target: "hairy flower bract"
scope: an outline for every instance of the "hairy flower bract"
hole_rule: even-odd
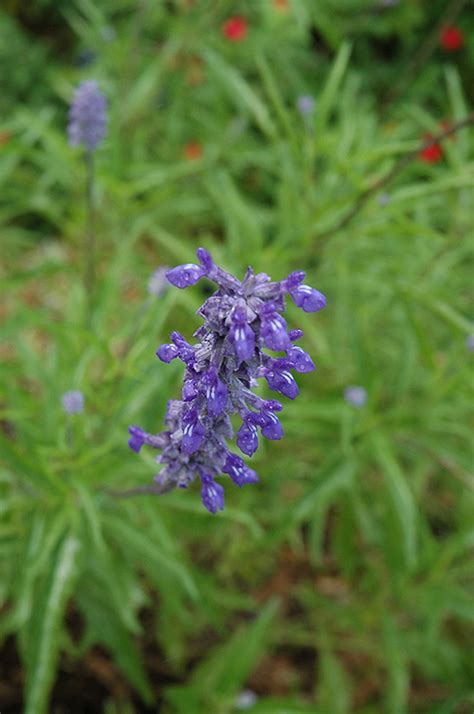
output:
[[[156,354],[162,362],[168,363],[179,358],[185,365],[181,399],[169,401],[165,418],[165,430],[154,436],[135,426],[129,427],[131,449],[137,452],[146,444],[161,451],[156,460],[163,467],[155,479],[164,492],[176,487],[186,488],[196,479],[200,480],[203,505],[212,513],[224,508],[224,488],[215,479],[225,473],[239,487],[258,481],[258,476],[240,456],[230,451],[228,443],[235,434],[230,418],[236,416],[242,421],[236,436],[237,448],[250,458],[258,448],[260,436],[274,441],[283,437],[283,428],[277,415],[283,408],[279,401],[262,397],[254,392],[258,378],[264,378],[271,389],[291,399],[298,395],[299,389],[292,372],[305,373],[315,369],[312,359],[302,348],[294,344],[303,334],[301,330],[289,330],[282,314],[285,310],[285,298],[289,295],[295,304],[307,312],[317,312],[325,306],[326,300],[322,293],[303,283],[305,273],[298,271],[275,283],[264,273],[255,274],[249,267],[242,282],[215,264],[207,251],[200,247],[197,252],[199,264],[188,263],[169,270],[165,276],[171,284],[181,289],[195,284],[205,277],[216,284],[217,289],[204,303],[198,312],[205,322],[194,334],[199,341],[193,346],[177,330],[171,333],[170,342],[159,347]],[[281,354],[275,357],[267,353],[267,349]]]

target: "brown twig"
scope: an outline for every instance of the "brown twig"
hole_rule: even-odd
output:
[[[313,237],[318,239],[325,238],[336,233],[347,226],[361,210],[372,196],[390,183],[394,177],[400,173],[405,167],[418,157],[420,153],[434,144],[440,143],[453,134],[469,125],[474,124],[474,112],[448,127],[438,134],[433,136],[428,139],[420,146],[402,156],[386,174],[374,182],[360,194],[353,205],[341,219],[328,229]]]

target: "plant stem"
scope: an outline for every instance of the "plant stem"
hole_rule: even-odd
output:
[[[89,320],[92,313],[94,288],[95,288],[95,273],[96,223],[94,193],[94,163],[93,152],[89,150],[85,153],[86,171],[86,210],[87,214],[84,250],[85,250],[84,263],[84,282],[88,303],[88,314]]]
[[[101,489],[101,491],[114,498],[127,498],[139,495],[159,494],[160,495],[168,492],[174,488],[174,484],[165,484],[161,486],[139,486],[124,490],[123,491],[106,488]]]

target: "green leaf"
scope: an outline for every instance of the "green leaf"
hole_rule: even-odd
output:
[[[139,649],[114,609],[110,607],[109,600],[110,595],[96,582],[90,581],[82,584],[77,596],[79,606],[86,622],[85,646],[90,646],[96,643],[104,644],[111,652],[114,658],[126,677],[136,689],[146,703],[150,704],[153,699],[153,693],[141,657]]]
[[[467,335],[472,333],[473,327],[469,319],[457,312],[456,309],[445,302],[440,300],[413,286],[403,286],[403,290],[412,298],[429,309],[436,315],[441,318],[451,326],[463,332]]]
[[[196,708],[198,701],[202,706],[206,703],[208,711],[216,711],[216,705],[224,702],[230,705],[265,650],[276,615],[278,611],[279,601],[274,597],[265,606],[252,624],[242,627],[223,644],[215,648],[207,659],[194,670],[189,684],[184,687],[170,689],[167,696],[173,701],[190,701]]]
[[[279,607],[279,600],[275,598],[268,601],[253,623],[240,629],[222,646],[217,648],[211,655],[194,673],[192,679],[203,691],[212,691],[228,696],[234,695],[244,683],[265,650]]]
[[[309,489],[305,496],[295,506],[292,516],[295,522],[299,522],[303,521],[310,517],[314,510],[322,501],[327,502],[340,490],[348,487],[352,480],[355,468],[354,464],[349,462],[340,462],[315,475],[315,486]]]
[[[25,714],[41,714],[47,711],[47,703],[54,677],[60,646],[60,630],[67,603],[77,571],[77,557],[79,550],[79,543],[73,535],[67,535],[61,543],[51,563],[50,572],[39,593],[30,621],[30,639],[26,656],[26,677]]]
[[[388,672],[387,683],[385,689],[386,710],[388,714],[404,714],[407,710],[409,687],[409,676],[407,670],[405,659],[405,648],[394,618],[387,614],[384,621],[382,631],[385,656],[385,660]]]
[[[348,678],[339,660],[330,650],[325,648],[320,656],[318,690],[321,710],[333,714],[348,714],[350,711],[350,693],[348,685]]]
[[[144,535],[142,532],[126,521],[114,516],[108,515],[103,518],[104,525],[118,543],[122,551],[132,553],[134,558],[149,575],[159,588],[167,585],[167,578],[172,577],[179,582],[181,586],[193,600],[198,598],[198,592],[194,581],[188,569],[175,558],[174,554],[161,553],[162,544],[154,542],[148,535]]]
[[[393,453],[392,447],[387,437],[379,431],[372,433],[371,439],[374,451],[374,455],[382,470],[387,487],[389,497],[398,523],[400,540],[406,567],[410,570],[416,566],[417,560],[417,510],[413,496],[408,486],[404,475]]]
[[[336,104],[338,92],[348,64],[351,52],[351,45],[345,41],[340,48],[320,96],[318,100],[318,105],[316,117],[316,127],[320,130],[326,126],[331,111]]]
[[[276,130],[267,107],[265,103],[259,98],[255,91],[240,73],[225,63],[224,59],[212,51],[208,50],[203,53],[210,69],[215,76],[229,95],[238,106],[246,106],[260,128],[269,138],[275,138],[276,134]]]
[[[259,699],[255,705],[250,710],[250,714],[328,714],[312,704],[302,704],[294,700],[271,698],[266,698],[264,699]]]

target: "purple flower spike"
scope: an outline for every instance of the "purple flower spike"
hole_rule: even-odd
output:
[[[246,466],[246,465],[242,458],[235,454],[229,453],[226,462],[222,469],[223,472],[228,474],[237,486],[242,487],[245,485],[258,482],[258,477],[255,471]]]
[[[365,388],[361,386],[348,386],[344,391],[344,398],[347,403],[352,406],[359,409],[366,405],[367,399],[367,392]]]
[[[191,378],[184,381],[182,391],[182,397],[183,401],[191,401],[195,399],[198,395],[200,391],[199,388],[199,383],[198,379]]]
[[[131,449],[137,453],[139,453],[141,448],[145,442],[145,434],[141,428],[134,426],[129,426],[128,430],[131,437],[128,441],[128,444]]]
[[[298,396],[299,392],[298,386],[294,378],[289,370],[268,369],[264,375],[270,388],[271,389],[284,395],[293,400]]]
[[[263,314],[261,318],[262,321],[260,334],[266,346],[270,349],[276,351],[285,351],[291,346],[291,342],[286,330],[286,321],[276,311],[272,310]]]
[[[295,330],[290,330],[288,334],[291,341],[294,342],[300,339],[303,335],[304,334],[302,330],[298,329],[293,329]]]
[[[317,312],[323,309],[326,305],[326,297],[319,291],[306,285],[301,285],[294,290],[290,290],[290,294],[293,299],[295,304],[306,312]]]
[[[296,103],[297,108],[301,115],[307,120],[313,113],[315,108],[315,99],[310,95],[303,95],[298,97]]]
[[[313,361],[309,355],[301,348],[298,346],[293,346],[287,353],[288,360],[290,361],[295,370],[299,373],[307,373],[312,371],[316,369]]]
[[[237,434],[237,445],[242,452],[249,456],[252,456],[258,448],[258,430],[256,425],[251,420],[247,419],[240,428]]]
[[[72,390],[64,393],[61,399],[62,405],[64,412],[71,415],[76,414],[82,413],[84,410],[84,397],[83,393],[79,390]]]
[[[196,252],[197,256],[206,272],[207,273],[211,271],[214,267],[214,264],[212,258],[208,252],[203,248],[198,248]]]
[[[178,357],[179,351],[175,344],[163,344],[157,349],[156,354],[161,361],[165,363],[169,363],[177,357]]]
[[[68,128],[69,142],[70,146],[84,146],[89,153],[94,151],[106,136],[107,116],[107,103],[105,97],[99,89],[96,81],[91,80],[81,82],[75,91],[69,114],[69,123]]]
[[[194,351],[192,347],[179,332],[175,331],[171,335],[172,341],[177,348],[179,357],[188,367],[192,367],[195,361],[195,356]]]
[[[262,412],[260,421],[261,425],[261,431],[263,436],[270,440],[279,440],[283,437],[284,433],[283,429],[279,420],[277,416],[272,412]]]
[[[211,475],[207,474],[203,474],[201,477],[201,481],[202,485],[201,492],[202,501],[207,510],[213,514],[217,512],[217,510],[223,510],[224,506],[224,489],[221,484],[216,483]]]
[[[183,416],[183,425],[182,448],[183,452],[189,455],[197,451],[200,447],[204,437],[205,432],[205,428],[199,420],[197,411],[195,409],[191,409],[188,414]]]
[[[206,387],[206,396],[208,403],[208,414],[212,417],[219,417],[224,411],[226,406],[228,395],[228,390],[224,383],[218,378],[216,369],[212,368],[205,376],[203,379]]]
[[[255,348],[255,335],[251,327],[247,322],[245,312],[242,308],[237,308],[232,315],[232,322],[229,334],[229,340],[233,345],[236,355],[240,362],[249,360],[253,357]]]
[[[303,281],[305,277],[305,271],[296,271],[291,273],[283,283],[286,289],[286,290],[290,291],[296,289]]]
[[[194,264],[185,264],[169,270],[166,274],[166,277],[169,282],[176,287],[183,289],[195,284],[206,274],[203,268]]]
[[[177,331],[172,332],[170,342],[159,347],[157,354],[163,363],[179,358],[185,365],[181,399],[168,400],[165,416],[165,429],[154,436],[135,426],[130,427],[130,447],[138,452],[144,444],[160,451],[157,461],[162,467],[156,478],[161,494],[174,488],[187,489],[196,479],[200,479],[202,500],[208,511],[215,513],[224,507],[224,489],[215,479],[225,473],[238,487],[258,482],[258,475],[236,454],[230,453],[228,441],[235,437],[231,417],[240,416],[242,423],[236,434],[237,447],[250,458],[259,447],[259,428],[264,439],[277,440],[283,438],[283,428],[277,415],[283,408],[279,401],[263,398],[253,391],[258,378],[265,378],[270,388],[294,400],[300,391],[291,370],[304,374],[315,369],[311,357],[294,343],[304,335],[300,329],[288,330],[283,314],[288,293],[305,312],[321,309],[324,298],[318,291],[303,284],[303,271],[294,272],[280,282],[273,282],[266,273],[256,273],[249,267],[241,281],[215,264],[208,252],[201,248],[196,252],[200,264],[186,264],[168,271],[168,281],[180,288],[192,285],[205,276],[216,285],[216,291],[205,300],[198,313],[204,322],[195,333],[196,342],[193,346]],[[265,349],[286,353],[279,357],[267,354]]]

